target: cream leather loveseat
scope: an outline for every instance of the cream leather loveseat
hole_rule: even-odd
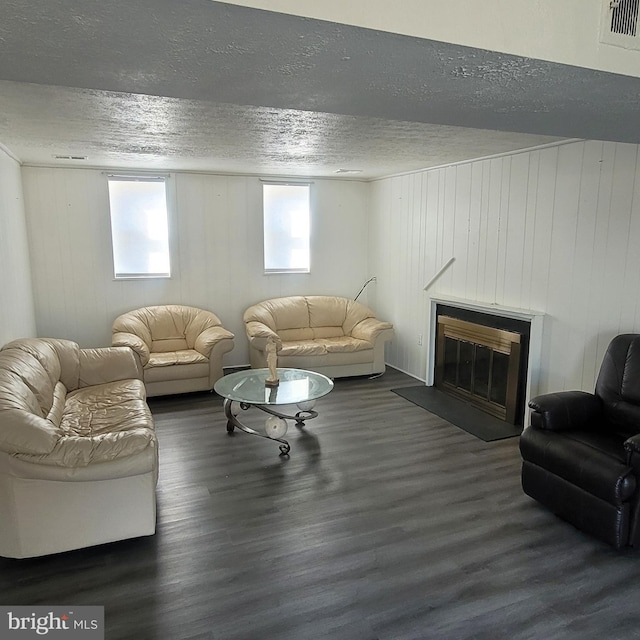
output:
[[[263,368],[267,366],[266,346],[270,340],[277,345],[278,367],[289,367],[317,371],[331,377],[358,376],[382,373],[385,369],[384,354],[384,344],[393,338],[393,324],[378,320],[372,310],[359,302],[346,298],[330,296],[293,296],[267,300],[251,306],[243,315],[250,349],[250,360],[252,368]]]
[[[45,555],[154,533],[156,524],[156,488],[158,464],[157,441],[151,414],[145,400],[145,391],[139,363],[131,350],[123,348],[80,349],[76,343],[64,340],[32,338],[11,342],[0,349],[0,556],[18,558]]]
[[[112,328],[112,346],[129,346],[138,354],[143,368],[143,376],[148,396],[183,393],[213,389],[214,384],[223,374],[223,355],[234,348],[234,334],[223,328],[220,320],[213,312],[183,305],[157,305],[138,309],[119,316],[114,322]]]

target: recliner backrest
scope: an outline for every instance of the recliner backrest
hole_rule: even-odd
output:
[[[611,429],[622,436],[627,437],[640,433],[640,334],[622,334],[615,337],[610,343],[602,363],[596,383],[595,393],[603,402],[606,421]]]

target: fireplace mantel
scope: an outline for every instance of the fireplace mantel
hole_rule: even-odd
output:
[[[435,381],[435,351],[436,329],[436,308],[438,304],[503,317],[524,321],[530,324],[529,355],[525,393],[525,407],[531,397],[537,396],[542,344],[542,332],[545,313],[535,310],[510,307],[481,301],[459,298],[444,294],[433,293],[429,295],[429,331],[426,380],[427,386],[433,386]]]
[[[499,305],[497,304],[459,298],[442,294],[433,294],[429,296],[433,309],[436,304],[443,304],[469,310],[522,320],[532,322],[534,318],[545,316],[544,312],[527,309],[523,309]]]

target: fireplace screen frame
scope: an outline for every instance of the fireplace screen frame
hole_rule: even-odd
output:
[[[435,372],[435,386],[443,391],[461,399],[498,418],[512,424],[518,424],[521,392],[521,360],[524,335],[517,332],[467,321],[443,314],[437,317]],[[497,402],[492,394],[493,364],[501,361],[504,370],[504,359],[499,356],[507,356],[506,375],[504,394],[504,402]],[[483,363],[486,380],[480,386],[476,372],[476,367],[480,370],[479,348],[489,351],[489,361]],[[447,349],[447,340],[455,342],[457,346],[457,359],[452,364],[445,356]],[[460,384],[460,371],[463,366],[465,370],[465,379],[469,376],[469,384]],[[465,345],[464,349],[467,353],[467,360],[461,363],[460,358],[461,345]],[[476,386],[482,387],[481,391],[476,390]],[[455,379],[452,383],[452,372]],[[499,354],[497,360],[495,354]]]

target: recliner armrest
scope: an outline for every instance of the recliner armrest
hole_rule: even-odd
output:
[[[633,454],[640,454],[640,433],[627,439],[624,443],[624,447],[629,457]]]
[[[531,426],[538,429],[556,431],[591,428],[602,421],[602,400],[593,394],[581,391],[566,391],[541,395],[530,400],[529,406],[532,410],[531,417]]]

